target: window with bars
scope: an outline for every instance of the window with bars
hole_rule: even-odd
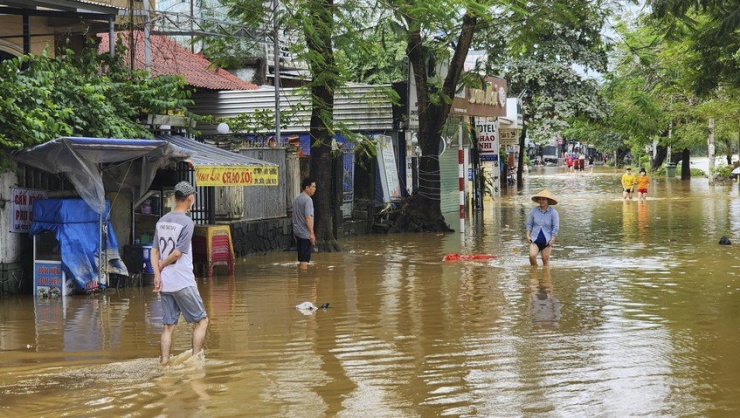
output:
[[[56,174],[37,169],[33,167],[22,164],[18,164],[18,178],[17,183],[19,187],[31,189],[61,191],[75,191],[74,187],[64,174]]]

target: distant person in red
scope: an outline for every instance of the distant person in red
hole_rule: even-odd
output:
[[[570,172],[572,168],[573,162],[571,155],[567,154],[565,160],[567,166],[567,170]]]

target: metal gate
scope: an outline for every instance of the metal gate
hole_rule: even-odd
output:
[[[196,225],[215,224],[215,191],[214,187],[196,187],[196,200],[191,210],[190,215]],[[188,162],[179,162],[177,168],[177,175],[178,181],[187,181],[195,185],[195,172]]]

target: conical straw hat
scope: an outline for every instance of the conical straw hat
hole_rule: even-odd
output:
[[[546,189],[541,191],[533,196],[532,195],[532,199],[535,203],[539,203],[536,198],[543,197],[544,197],[548,199],[549,205],[557,205],[557,201],[549,190]]]

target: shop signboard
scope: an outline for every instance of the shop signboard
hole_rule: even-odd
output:
[[[62,268],[61,261],[34,261],[34,295],[38,298],[42,299],[47,298],[53,299],[58,298],[63,298],[71,292],[66,283],[66,278]]]
[[[478,146],[480,161],[495,161],[498,159],[499,147],[499,143],[498,138],[499,134],[498,129],[498,121],[494,118],[481,118],[476,119],[476,131],[478,142]]]
[[[487,76],[484,79],[484,86],[481,88],[473,88],[467,87],[463,90],[464,94],[458,94],[453,99],[450,112],[452,114],[467,116],[490,117],[504,117],[507,115],[506,111],[507,83],[505,79]]]
[[[11,209],[10,213],[11,219],[11,228],[10,232],[21,233],[28,233],[33,219],[33,203],[38,200],[46,198],[46,191],[40,190],[14,187],[12,191]]]
[[[501,145],[506,147],[508,149],[519,144],[519,129],[500,129],[499,134],[500,141]]]
[[[203,165],[195,167],[196,185],[200,187],[203,186],[278,186],[278,166],[213,166]]]

